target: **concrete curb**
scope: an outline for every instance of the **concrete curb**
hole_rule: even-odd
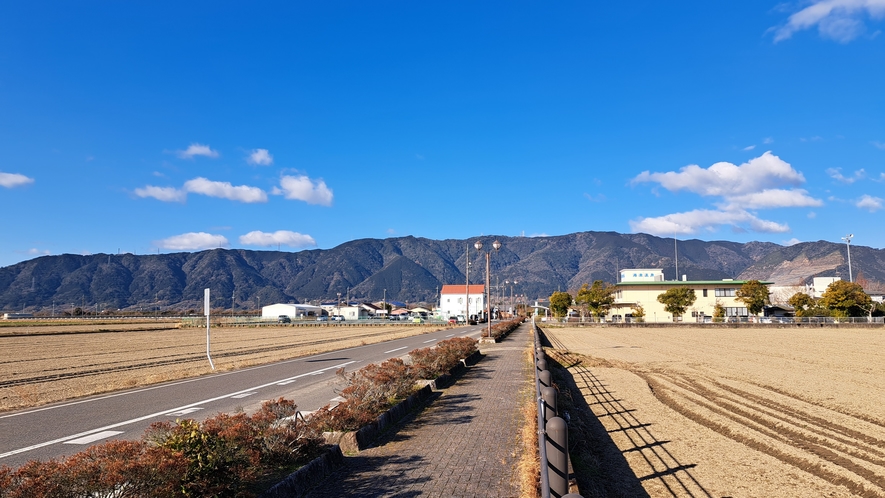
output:
[[[353,432],[332,432],[324,433],[327,444],[338,445],[344,453],[358,452],[368,447],[389,427],[403,418],[429,398],[432,393],[431,385],[426,385],[417,392],[383,413],[371,423]]]
[[[285,498],[301,496],[308,490],[324,479],[333,472],[344,465],[344,456],[339,446],[335,445],[331,449],[294,472],[262,494],[262,498]]]

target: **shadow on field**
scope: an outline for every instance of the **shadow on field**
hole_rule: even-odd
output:
[[[642,422],[634,409],[629,409],[595,376],[590,367],[584,364],[581,356],[558,348],[548,350],[548,364],[560,391],[559,402],[560,410],[568,413],[570,454],[579,491],[583,497],[649,497],[641,482],[656,480],[669,492],[666,496],[712,497],[689,472],[697,464],[682,464],[666,449],[669,441],[656,439],[650,428],[652,424]],[[629,453],[640,453],[653,472],[644,476],[637,476],[624,457]],[[620,449],[610,436],[614,432],[623,433],[633,446]],[[546,348],[557,348],[545,336],[541,332],[541,342]],[[612,421],[609,431],[602,422],[603,417]],[[599,415],[594,415],[594,407]]]

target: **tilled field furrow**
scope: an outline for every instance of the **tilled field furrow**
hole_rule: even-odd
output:
[[[698,386],[695,392],[698,396],[712,401],[726,411],[744,416],[778,434],[782,440],[820,456],[825,454],[834,464],[846,466],[854,472],[863,475],[859,468],[864,468],[873,472],[877,469],[881,472],[885,463],[881,457],[881,452],[870,446],[859,442],[833,436],[826,426],[810,426],[795,419],[766,409],[759,405],[745,402],[739,399],[724,396],[711,390]]]
[[[143,354],[137,361],[127,360],[112,360],[87,364],[69,365],[65,368],[53,369],[42,369],[43,375],[33,375],[29,377],[15,378],[19,373],[7,373],[5,378],[0,383],[0,388],[20,386],[42,382],[69,379],[136,370],[149,367],[177,365],[203,361],[205,355],[201,352],[143,358]],[[233,358],[245,356],[258,355],[269,352],[277,353],[289,349],[308,347],[327,343],[329,339],[318,339],[320,340],[302,341],[294,344],[290,341],[286,343],[266,345],[261,347],[237,347],[214,353],[213,358]],[[363,339],[368,340],[385,335],[385,331],[358,335]],[[224,349],[225,343],[215,343],[216,349]],[[65,364],[54,359],[53,364]],[[229,340],[228,343],[238,344]]]
[[[881,428],[885,429],[885,419],[873,416],[868,413],[860,413],[848,410],[840,410],[833,408],[829,408],[837,412],[878,426]],[[816,404],[815,401],[804,396],[800,396],[783,389],[771,385],[758,383],[752,383],[761,388],[768,390],[786,397],[790,397],[809,404]]]
[[[724,406],[695,391],[679,391],[684,382],[658,374],[642,376],[653,389],[655,396],[673,410],[700,424],[715,430],[724,435],[804,470],[809,467],[814,469],[814,473],[837,485],[843,485],[864,496],[885,496],[876,489],[885,479],[881,467],[878,473],[860,464],[849,456],[824,445],[822,441],[791,428],[777,424],[749,410],[740,409],[734,405]],[[832,472],[827,469],[827,463],[841,468],[850,474]],[[720,417],[726,423],[711,421],[710,414]],[[794,451],[778,450],[779,443],[785,445]]]
[[[806,411],[810,407],[796,407],[758,396],[748,391],[738,389],[732,386],[710,380],[710,384],[729,393],[735,397],[729,397],[719,394],[735,404],[760,411],[770,417],[819,435],[824,438],[841,444],[848,448],[857,448],[870,456],[853,455],[859,458],[867,459],[876,465],[885,465],[885,440],[847,426],[836,423],[836,415],[850,416],[837,413],[829,419],[811,415]],[[855,426],[868,424],[864,421],[856,420]],[[827,408],[816,406],[816,409],[831,411]]]
[[[847,438],[843,434],[859,432],[839,425],[831,420],[808,417],[795,408],[773,402],[756,402],[748,392],[730,388],[724,393],[718,390],[723,385],[710,379],[702,378],[679,378],[671,377],[672,381],[684,389],[694,392],[698,396],[733,412],[746,414],[771,429],[788,431],[792,433],[802,433],[804,438],[829,447],[834,447],[851,456],[877,466],[885,465],[883,448],[877,438],[870,438],[875,442],[871,445],[863,439]],[[778,409],[771,409],[771,405],[775,405]]]

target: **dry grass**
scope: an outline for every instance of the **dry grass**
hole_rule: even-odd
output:
[[[75,334],[65,333],[74,330],[70,326],[59,329],[59,333],[51,333],[51,329],[41,328],[39,333],[28,335],[14,329],[5,329],[11,334],[0,336],[0,383],[0,410],[28,407],[93,394],[212,373],[206,358],[206,331],[199,328],[168,328],[170,324],[161,325],[159,330],[147,330],[143,325],[127,323],[120,325],[94,324],[91,332],[78,324]],[[211,352],[217,371],[225,371],[345,348],[427,333],[441,328],[424,326],[396,326],[366,327],[336,326],[302,327],[211,328]]]
[[[517,465],[517,469],[522,498],[536,498],[540,497],[539,490],[540,462],[538,448],[539,443],[538,437],[537,406],[533,396],[535,384],[531,382],[521,410],[521,436],[522,450]],[[525,360],[529,373],[534,368],[534,347],[532,346],[527,350]]]
[[[588,407],[604,427],[604,434],[620,451],[607,465],[616,469],[619,458],[630,474],[625,478],[641,485],[650,496],[885,496],[885,385],[885,335],[882,330],[810,328],[794,329],[757,328],[745,329],[682,328],[678,329],[623,329],[603,328],[545,329],[557,352],[551,352],[567,369]]]

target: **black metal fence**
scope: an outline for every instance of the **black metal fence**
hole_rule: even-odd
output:
[[[535,391],[537,402],[537,415],[540,468],[541,493],[543,498],[581,498],[580,494],[569,494],[569,483],[568,427],[566,421],[557,414],[557,391],[553,386],[552,375],[547,366],[546,356],[540,342],[539,333],[533,318],[532,326],[534,345],[534,369]]]

